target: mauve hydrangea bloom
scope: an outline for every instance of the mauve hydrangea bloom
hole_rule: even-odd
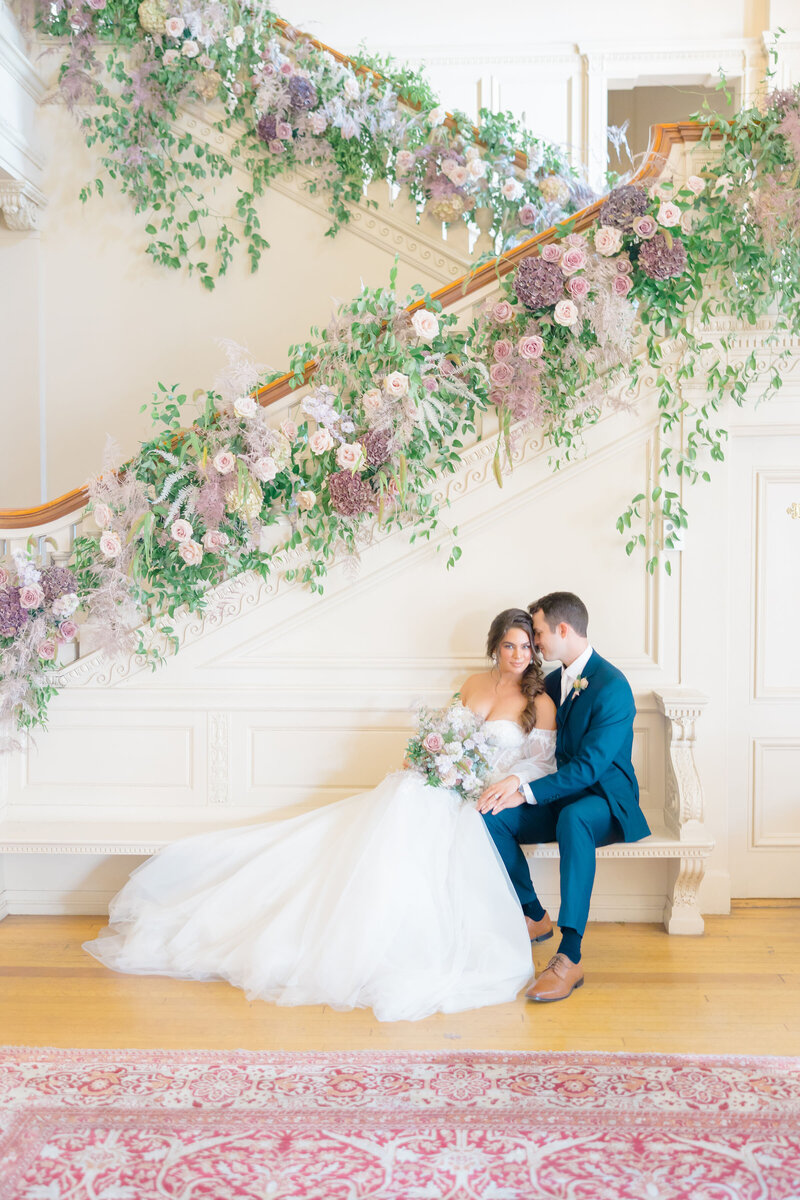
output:
[[[687,263],[687,254],[684,244],[680,238],[672,237],[670,246],[664,234],[658,234],[649,241],[642,243],[639,253],[639,265],[646,275],[653,279],[664,280],[681,275],[685,270]]]
[[[599,217],[600,225],[609,226],[623,230],[630,231],[636,218],[645,214],[649,204],[649,199],[646,191],[637,185],[627,184],[613,190],[601,207]]]
[[[257,133],[259,138],[267,145],[277,138],[277,118],[272,114],[264,113],[259,119],[257,125]]]
[[[15,637],[28,620],[28,611],[19,606],[19,587],[11,587],[0,591],[0,636],[7,637]]]
[[[779,89],[770,93],[767,98],[767,107],[784,114],[798,105],[799,101],[798,95],[794,89]]]
[[[386,462],[390,456],[389,451],[391,438],[390,431],[383,429],[374,429],[364,434],[359,440],[364,450],[368,466],[379,466]]]
[[[349,470],[342,470],[329,475],[327,483],[331,505],[334,510],[345,516],[351,517],[374,509],[375,496],[369,485],[360,475]]]
[[[65,567],[51,566],[43,571],[40,582],[46,599],[51,602],[63,594],[77,592],[77,581],[72,571]]]
[[[514,289],[520,300],[531,310],[554,304],[564,296],[564,276],[558,264],[547,262],[536,256],[531,255],[522,260],[513,283]]]
[[[294,111],[308,111],[316,105],[318,98],[317,90],[310,81],[300,76],[294,76],[289,80],[288,87],[291,106]]]

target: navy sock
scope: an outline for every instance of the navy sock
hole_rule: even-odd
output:
[[[523,911],[526,916],[535,921],[539,921],[545,916],[546,912],[537,897],[532,902],[526,903],[523,907]]]
[[[577,964],[581,959],[581,948],[582,936],[578,934],[576,930],[568,927],[561,927],[561,940],[558,949],[558,953],[564,953],[573,963]]]

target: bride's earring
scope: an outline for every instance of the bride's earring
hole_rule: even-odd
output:
[[[498,657],[496,653],[495,652],[492,656],[492,661],[495,668],[498,664]]]

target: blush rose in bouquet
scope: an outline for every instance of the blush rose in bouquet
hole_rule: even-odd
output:
[[[407,745],[406,760],[410,767],[422,775],[426,783],[433,787],[443,787],[456,791],[464,801],[475,800],[484,789],[492,768],[496,753],[483,732],[483,720],[457,700],[445,708],[436,710],[420,705],[417,710],[417,731]]]

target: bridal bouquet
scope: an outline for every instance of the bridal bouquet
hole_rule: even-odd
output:
[[[456,791],[465,800],[476,799],[486,786],[496,752],[482,731],[483,720],[458,701],[438,711],[421,705],[417,711],[417,732],[407,745],[406,759],[424,778],[426,783],[434,787],[445,787]]]

